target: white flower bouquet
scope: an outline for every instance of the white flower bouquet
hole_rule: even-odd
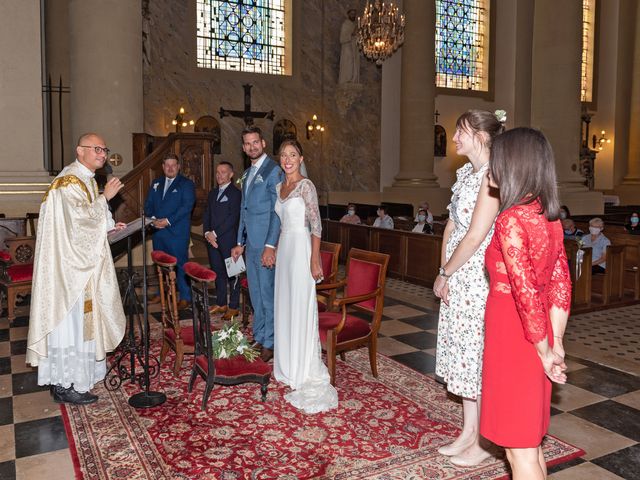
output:
[[[246,360],[251,362],[255,360],[259,355],[258,351],[252,348],[241,330],[240,324],[235,321],[227,322],[220,330],[215,331],[212,335],[212,343],[213,355],[215,359],[232,358],[239,355],[244,356]]]

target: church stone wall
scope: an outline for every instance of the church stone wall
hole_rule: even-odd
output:
[[[381,70],[362,57],[360,75],[361,89],[356,89],[354,102],[346,110],[343,101],[351,92],[337,86],[340,52],[339,31],[349,5],[339,0],[293,0],[293,76],[277,76],[196,68],[196,1],[175,2],[170,0],[147,0],[143,3],[144,57],[144,97],[145,131],[154,135],[165,135],[173,130],[171,123],[180,106],[185,106],[188,119],[196,119],[206,114],[219,118],[219,107],[241,111],[244,105],[242,84],[252,83],[252,110],[262,111],[275,110],[275,120],[255,120],[265,133],[269,153],[272,145],[272,128],[276,121],[286,118],[294,122],[303,148],[309,174],[323,198],[329,190],[350,191],[378,191],[380,164],[380,106]],[[242,170],[240,133],[244,123],[241,119],[226,117],[221,120],[222,151],[215,161],[226,160]],[[322,136],[306,140],[305,124],[315,112],[327,128]]]

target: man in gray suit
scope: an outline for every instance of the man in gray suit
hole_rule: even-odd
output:
[[[274,308],[274,271],[276,251],[280,230],[280,221],[274,209],[277,196],[276,185],[282,181],[283,173],[278,164],[264,153],[266,143],[259,128],[251,126],[244,129],[242,134],[243,150],[252,162],[252,166],[244,172],[241,178],[242,190],[242,198],[237,243],[230,253],[235,260],[246,251],[246,263],[250,297],[254,309],[253,330],[254,339],[262,350],[261,358],[266,361],[273,357]]]

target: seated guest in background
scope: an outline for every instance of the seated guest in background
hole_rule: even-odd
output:
[[[604,227],[604,223],[602,219],[598,217],[590,219],[589,224],[589,229],[590,235],[582,236],[583,246],[592,248],[592,274],[605,273],[606,265],[606,247],[612,244],[609,239],[602,234]]]
[[[240,284],[235,276],[229,280],[224,260],[229,257],[232,248],[236,245],[237,231],[240,217],[241,193],[232,183],[234,173],[232,164],[226,161],[218,164],[215,174],[217,185],[209,194],[203,221],[204,236],[208,243],[207,247],[209,260],[211,267],[216,274],[216,305],[211,308],[211,313],[224,313],[224,319],[228,320],[239,314],[239,306]],[[231,293],[228,305],[227,303],[227,287],[231,279]]]
[[[564,235],[564,239],[571,239],[576,240],[582,238],[584,234],[584,232],[576,227],[574,221],[571,219],[567,218],[561,221],[563,229]]]
[[[569,210],[567,206],[563,205],[561,206],[560,207],[560,220],[564,220],[570,218],[571,218],[570,210]]]
[[[433,234],[432,226],[428,223],[427,219],[428,219],[426,210],[421,208],[418,212],[418,215],[416,216],[417,222],[411,232],[418,233]]]
[[[418,223],[418,214],[419,216],[421,210],[424,210],[426,213],[426,223],[427,223],[431,226],[433,226],[433,216],[429,209],[429,204],[427,201],[423,201],[419,206],[418,211],[416,214],[414,221]]]
[[[361,224],[362,222],[360,218],[356,213],[356,208],[355,204],[351,203],[348,206],[347,213],[339,221],[343,223],[356,224]]]
[[[639,212],[633,212],[630,217],[629,222],[629,223],[625,225],[625,228],[627,232],[633,235],[640,235],[640,225],[639,221],[640,217],[638,213]]]
[[[382,205],[377,209],[378,218],[374,222],[373,227],[387,229],[394,229],[394,224],[393,220],[386,212],[386,207]]]

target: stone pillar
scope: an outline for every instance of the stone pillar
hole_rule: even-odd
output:
[[[141,0],[69,0],[70,47],[71,125],[73,143],[82,132],[92,131],[102,135],[111,150],[121,154],[124,160],[114,173],[121,174],[132,169],[132,133],[142,131],[143,127],[142,22]]]
[[[636,24],[634,47],[632,81],[632,87],[630,103],[629,144],[629,148],[627,162],[627,171],[622,185],[635,185],[638,190],[640,190],[640,8],[637,8],[635,26]],[[637,192],[636,198],[640,198],[640,192]]]
[[[581,68],[582,1],[536,0],[535,6],[533,36],[531,110],[531,125],[542,130],[550,142],[554,150],[559,187],[562,202],[567,204],[573,213],[598,213],[603,211],[602,196],[599,192],[589,192],[579,171],[580,128],[581,116],[580,86]]]
[[[395,178],[394,187],[438,187],[437,178],[434,174],[434,133],[433,122],[435,87],[435,2],[420,0],[404,0],[403,7],[406,18],[405,39],[402,48],[402,58],[400,144],[400,169]]]

